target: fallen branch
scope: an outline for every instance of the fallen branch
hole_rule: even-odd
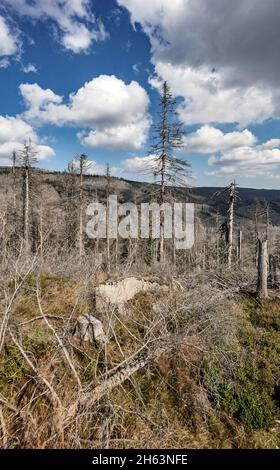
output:
[[[91,391],[84,393],[81,397],[68,407],[65,417],[66,421],[74,418],[82,406],[90,407],[96,403],[109,392],[114,388],[120,385],[132,375],[144,367],[151,362],[158,358],[173,347],[174,342],[166,341],[151,351],[147,351],[138,355],[138,356],[127,365],[122,367],[98,385]]]

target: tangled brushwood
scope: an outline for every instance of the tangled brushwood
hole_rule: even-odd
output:
[[[279,403],[280,327],[279,314],[280,298],[276,292],[261,303],[254,294],[255,279],[253,274],[237,272],[204,273],[160,279],[158,272],[146,274],[146,281],[134,272],[105,275],[89,266],[80,266],[80,271],[67,276],[38,272],[37,260],[17,259],[16,273],[13,278],[2,278],[1,303],[4,310],[1,326],[0,387],[0,430],[1,446],[7,448],[59,448],[200,447],[279,447]],[[150,288],[138,292],[123,303],[108,300],[111,285],[116,289],[118,282],[129,278],[150,282]],[[92,334],[77,334],[77,328],[82,318],[87,321]],[[100,285],[106,286],[102,307],[98,306],[96,293],[100,292]]]

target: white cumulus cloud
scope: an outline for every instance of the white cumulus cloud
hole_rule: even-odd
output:
[[[242,131],[243,132],[236,131],[225,133],[214,127],[208,125],[204,125],[195,132],[187,135],[184,138],[184,150],[190,152],[194,152],[206,154],[229,151],[234,148],[248,146],[246,147],[251,147],[255,145],[257,141],[256,136],[252,132],[247,129]]]
[[[10,56],[15,55],[18,51],[19,48],[18,35],[17,31],[12,31],[10,27],[7,22],[3,16],[0,16],[0,57],[3,56]]]
[[[97,19],[92,11],[90,0],[53,0],[49,1],[43,0],[34,0],[31,2],[28,0],[2,0],[4,5],[9,8],[11,14],[15,13],[29,19],[37,21],[50,21],[56,26],[57,30],[56,36],[65,48],[75,53],[87,52],[94,41],[103,41],[107,36],[104,26],[101,21]]]
[[[155,171],[158,167],[157,162],[155,158],[155,156],[151,155],[147,156],[137,156],[123,160],[121,163],[122,165],[123,171],[128,173],[129,174],[146,174],[151,176],[154,170]]]
[[[243,127],[256,122],[262,122],[269,118],[280,118],[280,88],[278,79],[280,70],[279,54],[280,40],[279,29],[280,5],[278,0],[268,0],[264,2],[253,0],[181,0],[153,0],[118,0],[119,5],[127,8],[131,15],[132,23],[140,23],[151,42],[152,61],[155,67],[155,76],[151,80],[151,85],[158,86],[162,80],[167,80],[174,94],[183,98],[183,102],[179,108],[180,116],[185,124],[210,123],[235,123]]]
[[[49,89],[43,89],[37,84],[20,84],[20,90],[27,107],[24,117],[31,122],[38,124],[50,123],[58,126],[69,125],[83,129],[78,133],[78,137],[85,146],[94,147],[101,147],[113,149],[136,150],[140,149],[146,141],[151,119],[148,114],[149,99],[145,90],[135,80],[127,84],[114,76],[101,75],[84,84],[77,92],[70,94],[68,102],[64,103],[63,98]]]
[[[1,165],[10,163],[10,158],[13,151],[17,151],[21,149],[24,142],[31,139],[35,149],[38,154],[38,160],[45,160],[55,155],[54,150],[50,146],[41,144],[38,136],[31,125],[27,123],[19,117],[4,116],[0,116],[0,161]]]
[[[271,177],[280,166],[280,150],[279,145],[280,143],[278,139],[273,139],[266,143],[250,147],[245,146],[233,149],[225,152],[220,156],[211,155],[207,163],[214,169],[205,173],[209,176],[222,176],[227,175],[249,177],[263,176],[264,177]]]

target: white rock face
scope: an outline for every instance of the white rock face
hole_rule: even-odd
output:
[[[80,316],[77,321],[74,332],[73,336],[81,340],[81,341],[85,341],[90,343],[95,346],[101,346],[106,342],[106,338],[101,321],[97,319],[97,318],[90,314],[86,314]]]
[[[96,308],[98,312],[107,304],[122,306],[129,300],[133,298],[137,294],[140,292],[144,292],[155,289],[162,288],[160,285],[155,282],[151,282],[132,277],[110,284],[103,284],[97,287],[95,292],[96,296]]]

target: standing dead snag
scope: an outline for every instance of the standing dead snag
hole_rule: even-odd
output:
[[[229,199],[228,220],[228,255],[227,259],[228,263],[228,268],[231,268],[232,263],[232,259],[233,237],[233,233],[234,211],[234,206],[236,191],[236,187],[235,182],[232,182],[229,187]]]
[[[84,252],[84,247],[83,226],[83,180],[84,172],[86,168],[87,164],[87,155],[83,153],[79,157],[79,170],[80,184],[79,199],[79,203],[80,207],[79,208],[79,254],[80,258],[83,256]]]
[[[154,167],[151,169],[154,176],[158,181],[160,187],[159,196],[159,202],[162,206],[166,201],[166,189],[168,185],[181,184],[186,185],[186,180],[187,170],[190,165],[186,160],[179,158],[174,155],[175,150],[183,147],[182,130],[182,124],[178,122],[177,115],[175,108],[175,101],[172,96],[167,82],[164,82],[162,89],[161,97],[158,115],[158,121],[153,127],[153,134],[154,144],[150,150],[150,154],[154,159]],[[161,209],[160,219],[159,250],[159,258],[160,262],[164,262],[164,215]]]
[[[257,297],[260,299],[267,298],[268,296],[267,282],[268,278],[268,245],[267,240],[263,240],[259,239],[258,242],[258,270],[257,293]]]
[[[227,258],[227,265],[230,269],[232,265],[233,241],[233,237],[234,215],[234,205],[236,198],[236,185],[235,180],[226,188],[221,192],[214,193],[212,197],[219,196],[224,193],[229,192],[229,205],[227,213],[227,218],[221,226],[219,230],[220,233],[225,236],[225,239],[227,251],[226,250]]]
[[[13,150],[11,159],[12,161],[12,169],[13,183],[12,187],[13,195],[13,208],[15,211],[16,207],[16,167],[17,155],[15,150]]]
[[[30,251],[30,236],[29,232],[30,216],[30,175],[32,166],[37,162],[37,153],[32,146],[30,139],[29,142],[24,144],[23,150],[20,151],[19,156],[19,160],[23,168],[24,183],[23,186],[23,235],[25,251],[28,252]]]
[[[110,272],[111,265],[110,260],[110,245],[109,224],[109,206],[110,186],[111,174],[110,170],[110,166],[107,162],[106,171],[106,176],[105,174],[106,180],[106,240],[107,260],[107,271]]]

